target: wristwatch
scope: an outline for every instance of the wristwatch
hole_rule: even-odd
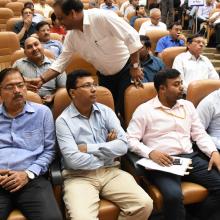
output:
[[[135,62],[137,63],[133,63],[132,66],[133,68],[137,69],[139,67],[139,63]]]
[[[29,179],[32,180],[35,178],[35,174],[32,172],[28,170],[25,170],[26,173]]]

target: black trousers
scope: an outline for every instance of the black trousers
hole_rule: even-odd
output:
[[[14,193],[10,193],[10,192],[0,187],[0,220],[6,220],[11,211],[15,208],[19,209],[28,220],[62,220],[63,218],[54,197],[52,188],[50,182],[43,177],[38,177],[27,184],[20,190]]]
[[[108,88],[111,92],[113,96],[114,100],[115,107],[115,111],[116,113],[120,113],[123,118],[124,116],[124,93],[127,87],[131,84],[130,67],[130,60],[128,60],[128,61],[121,71],[113,75],[107,76],[103,75],[102,73],[98,72],[97,73],[99,80],[99,85]]]
[[[185,157],[192,158],[192,164],[193,168],[189,175],[183,177],[163,172],[155,171],[150,171],[148,177],[160,190],[163,196],[163,212],[165,220],[183,220],[187,219],[185,209],[183,203],[183,197],[180,184],[182,180],[188,181],[200,184],[208,189],[209,193],[208,197],[201,203],[197,204],[193,212],[199,220],[216,220],[220,219],[220,176],[219,172],[214,168],[210,171],[207,170],[208,166],[208,161],[204,158],[200,157],[198,153],[195,152],[191,154],[183,155]]]

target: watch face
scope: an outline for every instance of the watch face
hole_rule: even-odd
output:
[[[138,68],[139,64],[138,63],[134,63],[133,66],[134,68]]]
[[[35,177],[34,173],[33,173],[30,171],[26,171],[27,174],[29,179],[34,179]]]

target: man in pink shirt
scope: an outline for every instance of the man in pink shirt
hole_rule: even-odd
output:
[[[134,113],[127,130],[128,136],[129,149],[142,157],[150,158],[155,162],[162,166],[171,166],[173,161],[172,155],[176,155],[192,159],[192,164],[193,168],[189,175],[183,177],[176,175],[158,171],[149,171],[147,172],[150,179],[160,190],[163,195],[164,200],[163,212],[165,220],[186,220],[186,214],[183,202],[183,198],[180,184],[182,179],[200,184],[206,187],[209,191],[208,197],[199,206],[199,212],[195,213],[200,220],[208,220],[220,219],[220,177],[219,173],[220,169],[220,156],[214,144],[202,125],[195,109],[191,102],[181,99],[183,92],[182,80],[178,71],[174,69],[166,69],[159,72],[155,75],[154,82],[155,89],[157,90],[158,96],[139,106]],[[200,150],[205,154],[203,158],[198,152],[193,150],[191,139],[195,142]]]

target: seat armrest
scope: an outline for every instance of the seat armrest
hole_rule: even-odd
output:
[[[136,175],[139,176],[145,176],[147,172],[146,171],[144,168],[136,163],[140,158],[139,156],[132,152],[128,151],[126,155],[125,156],[125,157],[130,164],[132,165],[135,170]]]
[[[50,166],[49,172],[52,184],[55,185],[62,185],[63,183],[63,179],[61,171],[61,167],[60,158],[58,157],[56,157]]]

